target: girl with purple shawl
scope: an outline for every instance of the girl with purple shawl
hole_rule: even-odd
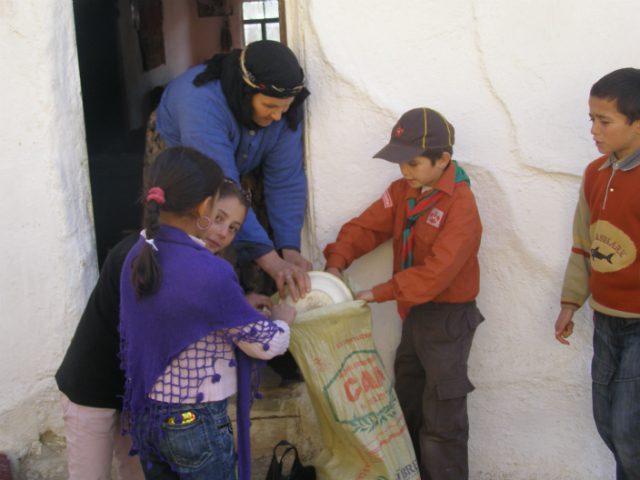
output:
[[[146,479],[166,479],[229,480],[236,479],[234,445],[230,421],[227,415],[228,397],[237,392],[238,467],[240,480],[250,480],[249,409],[257,391],[261,361],[282,353],[288,348],[289,328],[295,316],[295,310],[273,306],[274,321],[268,320],[247,303],[231,265],[210,253],[202,240],[215,210],[218,191],[225,175],[217,164],[193,149],[181,147],[165,150],[147,172],[145,179],[146,204],[143,233],[128,255],[121,275],[121,358],[126,377],[123,415],[125,427],[133,438],[132,454],[139,454]]]

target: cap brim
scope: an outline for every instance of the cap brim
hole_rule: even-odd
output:
[[[373,156],[373,158],[380,158],[393,163],[400,164],[406,163],[425,152],[425,149],[418,148],[410,146],[389,144],[386,146]]]

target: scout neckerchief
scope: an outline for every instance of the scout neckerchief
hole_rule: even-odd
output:
[[[416,198],[408,198],[406,208],[407,213],[405,229],[403,233],[403,242],[401,258],[402,258],[402,271],[411,267],[413,262],[414,236],[414,227],[417,220],[421,215],[432,208],[445,194],[445,192],[434,189],[428,194],[416,202]],[[453,163],[455,170],[455,174],[454,189],[465,183],[470,186],[470,180],[465,171],[454,160]],[[409,308],[403,308],[399,307],[398,310],[403,320],[408,312]]]

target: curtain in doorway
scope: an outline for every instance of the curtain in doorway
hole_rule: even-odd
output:
[[[165,53],[163,31],[163,16],[161,0],[136,0],[139,10],[139,21],[138,36],[143,64],[144,71],[149,71],[165,63]]]

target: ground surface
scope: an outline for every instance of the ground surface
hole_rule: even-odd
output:
[[[274,446],[281,440],[285,439],[296,446],[300,454],[303,464],[310,464],[321,448],[317,423],[307,392],[305,384],[301,382],[287,384],[274,388],[274,382],[265,382],[265,388],[260,388],[264,398],[255,402],[251,413],[252,429],[252,462],[253,466],[252,479],[261,480],[265,478],[271,461]],[[34,444],[29,453],[13,465],[13,480],[68,480],[67,462],[64,438],[48,432],[41,436],[40,442]],[[235,420],[235,404],[229,407],[229,417]],[[111,479],[118,480],[114,472]]]

